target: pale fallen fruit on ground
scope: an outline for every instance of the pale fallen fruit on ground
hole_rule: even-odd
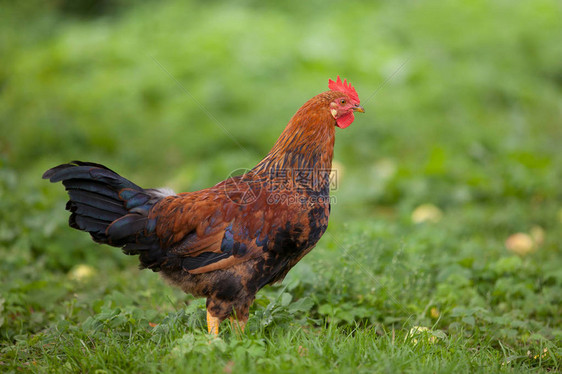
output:
[[[523,233],[516,233],[510,236],[505,240],[505,245],[508,250],[513,252],[521,256],[526,255],[531,252],[535,250],[535,244],[532,237],[530,235]]]
[[[443,215],[442,211],[439,208],[432,204],[422,204],[413,211],[411,215],[412,222],[416,223],[431,222],[435,223],[440,221],[442,219]]]
[[[431,317],[435,319],[439,318],[440,314],[439,310],[435,307],[432,307],[430,311],[430,313]]]
[[[81,264],[76,266],[69,272],[69,278],[73,280],[82,281],[87,279],[91,277],[95,274],[95,269],[89,265]]]
[[[430,331],[427,327],[419,326],[415,326],[410,329],[409,334],[411,336],[426,336],[428,342],[433,343],[437,340],[436,336],[432,335],[428,336],[428,332]],[[415,343],[419,342],[418,341],[418,339],[414,338],[411,340]]]

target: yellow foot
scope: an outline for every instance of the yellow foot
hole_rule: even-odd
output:
[[[209,334],[218,335],[219,328],[220,322],[221,322],[219,318],[215,317],[213,317],[207,310],[207,322],[208,330]]]
[[[242,332],[243,334],[246,324],[247,321],[244,321],[238,320],[231,316],[230,319],[231,325],[233,330],[237,332]]]

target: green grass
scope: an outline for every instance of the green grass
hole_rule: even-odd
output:
[[[298,372],[302,371],[385,372],[557,372],[562,364],[562,155],[562,61],[560,5],[557,1],[439,2],[283,2],[273,6],[260,2],[147,2],[140,4],[118,0],[102,2],[0,3],[0,357],[1,372]],[[338,74],[354,83],[367,111],[346,130],[338,131],[335,156],[340,178],[329,228],[319,245],[292,270],[282,284],[261,290],[251,312],[247,331],[241,336],[224,323],[218,339],[206,335],[204,303],[166,285],[153,272],[137,270],[137,259],[122,255],[118,249],[93,244],[87,235],[68,228],[64,189],[39,179],[44,170],[73,158],[104,163],[144,187],[167,185],[181,191],[202,189],[223,179],[234,169],[253,166],[269,149],[294,111]],[[533,236],[534,250],[518,255],[506,248],[506,240],[518,231]],[[427,203],[438,208],[438,214],[419,224],[412,220]]]

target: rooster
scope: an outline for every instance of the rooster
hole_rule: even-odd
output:
[[[63,183],[70,198],[65,208],[70,211],[69,225],[73,228],[89,232],[95,242],[121,247],[125,255],[139,255],[140,266],[160,273],[168,282],[197,297],[206,297],[208,333],[217,335],[220,323],[229,317],[243,331],[249,316],[249,309],[258,291],[266,285],[281,281],[292,267],[315,246],[327,228],[330,210],[329,189],[336,126],[344,129],[354,121],[354,112],[364,112],[354,87],[338,76],[336,81],[329,80],[329,90],[310,99],[294,115],[270,151],[254,168],[242,175],[230,178],[204,190],[176,194],[168,189],[144,189],[100,164],[76,161],[54,167],[44,173],[43,178]]]

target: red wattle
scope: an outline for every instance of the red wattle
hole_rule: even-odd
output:
[[[351,112],[342,116],[336,120],[336,125],[342,129],[348,127],[354,120],[354,114]]]

